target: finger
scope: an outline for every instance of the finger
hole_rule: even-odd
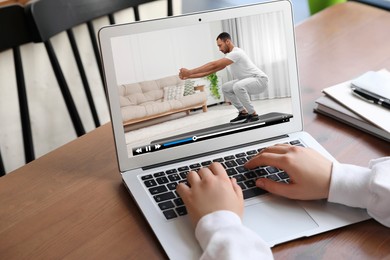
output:
[[[176,186],[176,190],[179,195],[182,199],[186,200],[186,199],[189,195],[191,191],[190,187],[189,187],[184,183],[180,183]]]
[[[197,183],[201,181],[200,177],[197,172],[193,171],[190,171],[187,175],[187,180],[191,186],[193,186]]]
[[[248,169],[252,169],[261,166],[273,166],[279,168],[281,163],[280,160],[281,159],[283,155],[275,153],[263,152],[246,163],[245,163],[244,167]]]
[[[280,144],[276,144],[272,146],[277,147],[278,146],[283,147],[281,146],[289,147],[293,145],[286,143],[282,143]]]
[[[199,175],[201,179],[203,179],[211,177],[214,175],[212,171],[209,168],[205,167],[203,168],[202,168],[198,171],[198,175]]]
[[[225,168],[219,163],[217,162],[212,163],[209,167],[209,168],[213,173],[215,175],[222,176],[226,176],[226,178],[228,178]]]
[[[278,145],[271,146],[264,149],[257,155],[249,161],[244,165],[246,168],[251,169],[260,166],[267,166],[265,165],[274,166],[279,168],[282,164],[280,159],[282,159],[285,154],[289,153],[294,146],[292,146],[288,144],[276,144]],[[280,155],[279,157],[277,156]]]
[[[296,195],[300,193],[298,192],[297,191],[297,186],[293,184],[282,183],[276,182],[265,178],[261,178],[256,181],[256,186],[269,192],[276,195],[289,198],[296,198]]]
[[[243,200],[243,195],[241,187],[237,184],[237,180],[234,178],[231,179],[231,180],[233,188],[237,196],[240,200]]]
[[[283,154],[288,152],[291,147],[291,145],[287,144],[278,144],[271,146],[267,147],[261,151],[264,153],[270,153]]]
[[[265,153],[271,153],[282,154],[286,153],[291,145],[287,144],[278,144],[271,146],[260,150],[251,160],[252,160],[257,157]]]

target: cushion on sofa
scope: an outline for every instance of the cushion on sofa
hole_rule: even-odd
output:
[[[207,100],[207,94],[204,92],[196,92],[196,94],[187,96],[185,96],[180,100],[182,107],[191,107],[198,104],[201,104]]]
[[[166,86],[168,87],[164,87],[164,97],[163,101],[165,102],[167,101],[176,99],[177,100],[182,98],[183,96],[184,91],[184,87],[182,86]]]
[[[136,93],[142,93],[142,86],[138,83],[133,83],[129,84],[124,84],[120,85],[120,95],[125,96],[132,95]]]
[[[156,115],[168,112],[178,106],[177,104],[172,106],[173,105],[169,102],[147,102],[140,105],[131,106],[127,107],[123,107],[121,110],[122,114],[122,118],[125,120],[130,120],[137,119],[154,115]]]
[[[129,100],[128,98],[121,96],[119,96],[120,106],[121,107],[129,106],[133,105]]]
[[[184,87],[184,91],[183,96],[191,95],[195,94],[194,86],[195,82],[192,80],[187,80],[189,79],[185,80]]]

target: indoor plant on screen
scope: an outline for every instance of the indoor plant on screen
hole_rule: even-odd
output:
[[[221,97],[221,95],[219,91],[219,85],[218,87],[219,80],[217,75],[215,74],[217,73],[213,73],[209,75],[206,78],[210,83],[209,87],[212,98],[213,97],[217,100],[219,100]]]

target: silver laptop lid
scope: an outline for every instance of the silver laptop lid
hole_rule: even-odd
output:
[[[136,168],[148,166],[271,138],[302,130],[302,118],[300,104],[291,2],[285,0],[280,1],[243,6],[139,22],[103,27],[99,32],[99,38],[109,99],[109,103],[119,164],[121,172]],[[211,81],[204,77],[189,80],[181,80],[178,76],[180,68],[195,68],[211,61],[223,58],[224,54],[220,52],[216,43],[216,37],[222,32],[227,32],[231,35],[234,45],[244,50],[253,63],[268,76],[269,81],[267,90],[257,95],[252,95],[251,100],[259,106],[257,112],[260,116],[260,120],[249,124],[230,124],[229,120],[237,116],[237,110],[222,97],[218,100],[213,96],[209,86]],[[219,86],[234,79],[227,67],[216,74]],[[198,86],[193,94],[190,86]]]

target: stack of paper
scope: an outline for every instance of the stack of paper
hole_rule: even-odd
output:
[[[372,134],[385,140],[390,142],[390,109],[384,107],[380,105],[371,103],[354,95],[351,87],[353,79],[349,81],[345,82],[323,89],[324,96],[316,100],[317,106],[314,110],[319,113],[326,115],[345,123]],[[377,71],[383,76],[390,77],[390,72],[386,70]],[[390,81],[385,85],[382,86],[390,88]]]

